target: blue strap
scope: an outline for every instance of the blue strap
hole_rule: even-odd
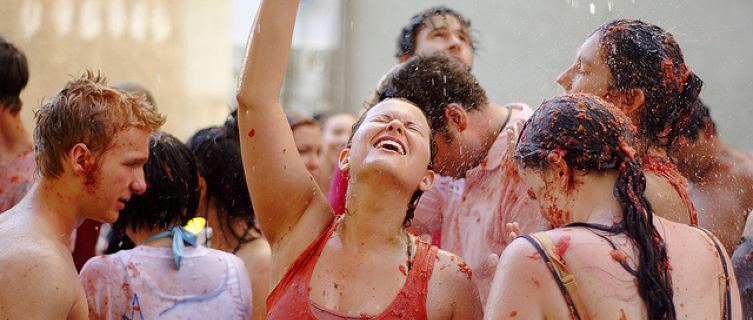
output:
[[[166,231],[155,234],[146,239],[142,244],[162,238],[169,237],[173,237],[172,246],[174,261],[178,270],[180,270],[181,261],[184,256],[184,241],[195,247],[197,239],[196,235],[187,230],[181,226],[174,226],[167,231]]]

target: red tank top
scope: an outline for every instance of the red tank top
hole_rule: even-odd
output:
[[[404,285],[399,292],[395,300],[378,316],[364,316],[350,315],[326,309],[318,305],[313,305],[308,296],[310,279],[319,256],[326,242],[334,231],[340,220],[338,216],[326,231],[319,236],[297,259],[269,296],[267,300],[267,320],[281,319],[402,319],[427,319],[426,300],[428,283],[432,273],[437,251],[436,247],[419,240],[411,270]]]

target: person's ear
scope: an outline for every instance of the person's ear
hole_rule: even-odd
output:
[[[565,190],[567,190],[567,186],[569,185],[570,173],[570,169],[566,162],[562,157],[560,153],[556,151],[551,151],[547,157],[548,170],[551,174],[551,179]]]
[[[338,165],[339,169],[343,172],[348,172],[349,168],[349,148],[346,148],[341,151],[339,158]]]
[[[202,212],[206,213],[208,211],[208,207],[209,203],[207,196],[207,188],[206,181],[203,177],[199,176],[199,186],[200,194],[199,203],[196,216],[200,216],[202,215],[198,212]],[[208,217],[204,216],[205,219],[208,219]]]
[[[426,173],[419,184],[419,188],[421,191],[425,191],[429,190],[432,186],[434,181],[435,175],[434,171],[428,168]]]
[[[642,89],[634,88],[632,89],[609,89],[607,95],[606,100],[610,102],[625,113],[629,118],[634,120],[640,118],[640,113],[645,103],[645,95]],[[639,125],[636,122],[635,125]]]
[[[444,109],[444,114],[446,121],[448,129],[451,127],[455,127],[459,131],[464,131],[468,126],[468,116],[467,112],[460,104],[456,103],[451,103]]]
[[[75,175],[84,175],[93,168],[94,164],[94,159],[93,152],[83,143],[78,143],[69,150],[68,155],[68,162],[71,167],[72,171]]]
[[[714,137],[714,125],[709,121],[706,119],[704,119],[703,124],[702,132],[704,133],[706,138],[709,139],[713,137]]]

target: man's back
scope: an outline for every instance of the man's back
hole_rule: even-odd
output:
[[[44,214],[30,208],[29,201],[22,201],[18,206],[0,215],[0,248],[0,267],[3,271],[0,275],[0,319],[88,319],[85,294],[79,282],[69,249],[65,242],[68,236],[54,234],[50,225],[51,221],[43,218]]]

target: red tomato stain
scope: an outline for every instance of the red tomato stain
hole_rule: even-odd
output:
[[[251,129],[248,133],[249,138],[250,137],[253,137],[255,134],[255,129]]]
[[[530,255],[526,256],[526,257],[536,260],[540,260],[541,258],[540,254],[537,252],[535,252]]]
[[[619,250],[611,250],[610,253],[611,257],[616,261],[621,261],[627,258],[627,255],[623,252]]]
[[[671,184],[682,200],[691,211],[690,221],[693,226],[698,224],[697,214],[689,193],[688,184],[687,180],[681,175],[676,165],[672,163],[669,159],[652,155],[645,155],[642,160],[642,168],[644,172],[652,172],[657,175],[666,179]]]
[[[401,264],[399,267],[399,271],[403,273],[403,274],[407,276],[406,268],[405,266]]]
[[[568,235],[565,235],[561,237],[560,238],[556,244],[555,253],[561,257],[565,254],[570,244],[570,239],[572,238]]]
[[[538,287],[536,288],[540,288],[540,284],[538,280],[536,280],[532,277],[531,279],[533,283]]]
[[[516,311],[512,311],[509,316],[512,317],[516,316],[518,312]]]
[[[88,193],[91,194],[96,194],[99,188],[100,169],[94,168],[91,164],[88,166],[85,165],[85,179],[84,184]]]
[[[283,149],[282,153],[284,153],[282,154],[286,153],[286,150],[288,149]]]
[[[16,182],[19,178],[19,176],[14,176],[11,178],[11,182]]]
[[[469,277],[467,278],[472,279],[473,274],[471,269],[467,265],[465,262],[460,262],[462,263],[458,263],[459,271],[460,272],[464,273]]]
[[[624,310],[624,309],[619,310],[621,311],[621,315],[620,320],[625,320],[627,319],[626,314]]]

